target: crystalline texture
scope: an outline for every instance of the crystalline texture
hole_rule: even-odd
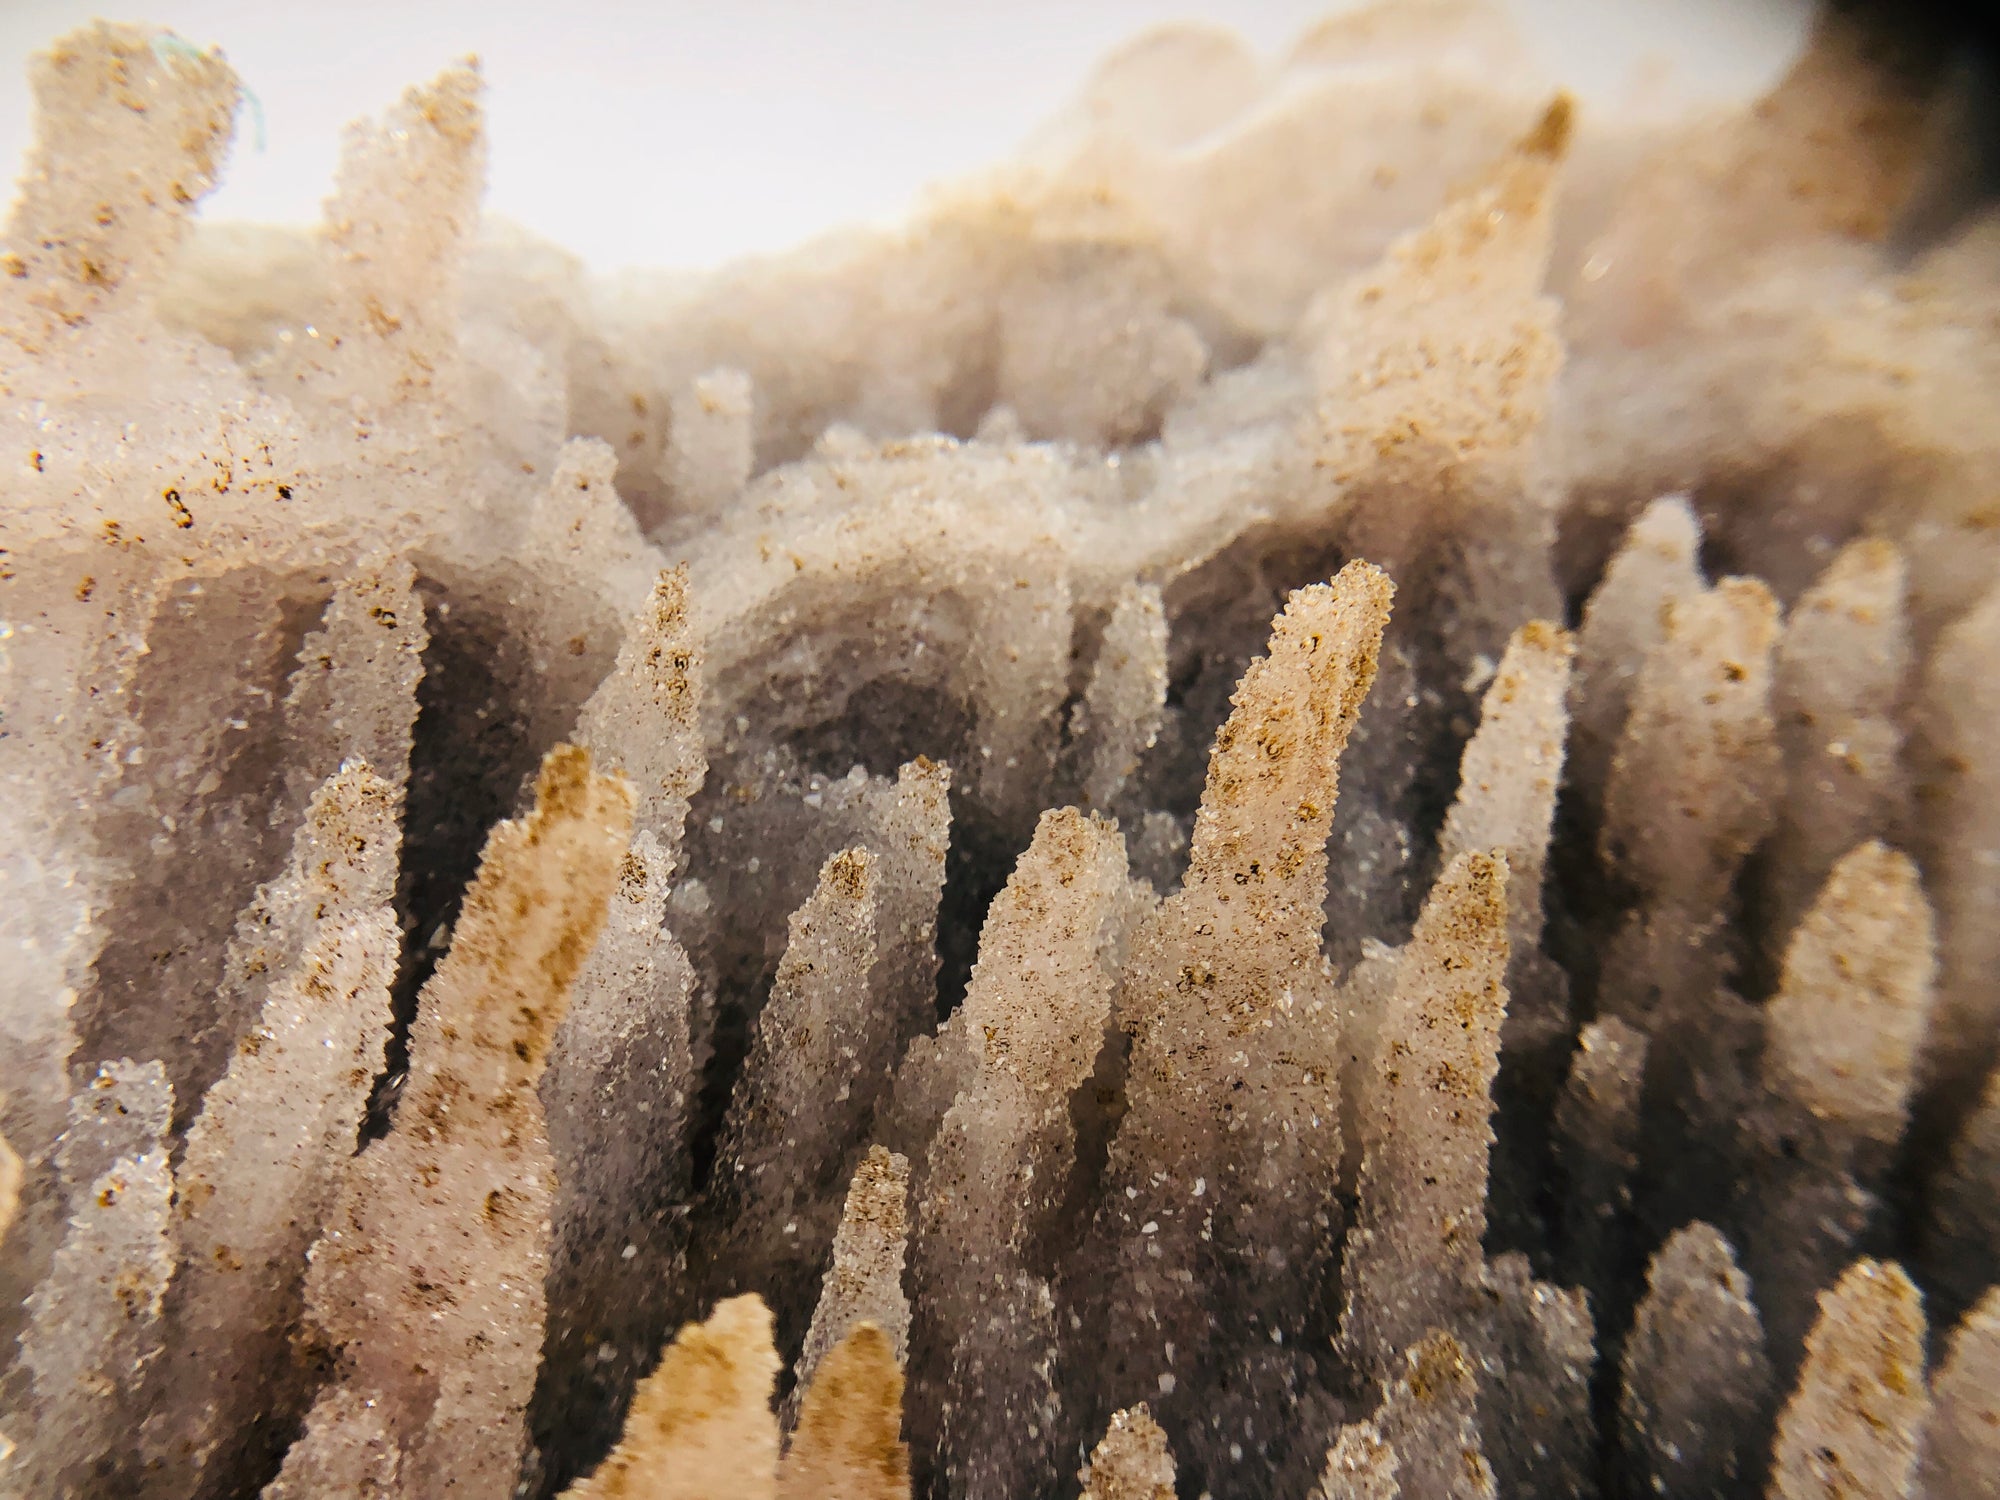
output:
[[[1879,1161],[1899,1137],[1906,1122],[1918,1050],[1928,1022],[1935,962],[1931,913],[1912,861],[1873,841],[1855,849],[1836,864],[1814,904],[1790,939],[1778,992],[1765,1008],[1767,1035],[1763,1066],[1768,1085],[1805,1108],[1841,1144]]]
[[[1788,785],[1767,855],[1772,886],[1770,928],[1775,943],[1784,941],[1839,858],[1871,837],[1899,843],[1908,817],[1901,707],[1910,686],[1911,646],[1904,604],[1907,570],[1900,552],[1885,540],[1850,543],[1794,606],[1775,653],[1772,702]]]
[[[1640,1120],[1647,1041],[1645,1034],[1611,1017],[1583,1027],[1553,1119],[1556,1155],[1566,1179],[1561,1262],[1567,1275],[1600,1298],[1623,1241],[1621,1220],[1631,1207],[1630,1181],[1639,1161]]]
[[[1484,1449],[1494,1471],[1497,1488],[1510,1495],[1560,1500],[1587,1491],[1595,1468],[1596,1429],[1591,1409],[1591,1385],[1595,1353],[1595,1330],[1585,1293],[1534,1280],[1525,1256],[1514,1251],[1486,1266],[1475,1335],[1482,1362],[1479,1421]]]
[[[1442,1500],[1495,1500],[1494,1477],[1482,1451],[1475,1412],[1477,1373],[1464,1347],[1450,1335],[1434,1330],[1407,1350],[1398,1362],[1398,1378],[1386,1386],[1382,1403],[1373,1420],[1383,1442],[1397,1455],[1399,1480],[1403,1495],[1435,1496]]]
[[[35,348],[103,310],[115,297],[159,282],[193,204],[211,189],[227,149],[238,95],[237,79],[218,53],[160,46],[150,30],[99,23],[66,39],[35,62],[38,138],[0,249],[0,315],[13,338]]]
[[[670,862],[678,851],[689,802],[699,790],[707,769],[698,715],[702,688],[700,658],[689,629],[686,569],[661,574],[643,608],[633,621],[609,675],[586,702],[574,737],[605,765],[631,778],[638,798],[634,826],[658,836]]]
[[[1838,863],[1787,949],[1778,991],[1766,1007],[1762,1078],[1773,1102],[1764,1113],[1766,1130],[1776,1135],[1745,1191],[1746,1267],[1764,1290],[1760,1304],[1777,1363],[1787,1370],[1813,1316],[1812,1299],[1854,1258],[1906,1123],[1920,1045],[1929,1017],[1934,966],[1931,916],[1911,860],[1872,842],[1853,851]]]
[[[920,1333],[950,1351],[940,1450],[954,1494],[999,1497],[1041,1489],[1054,1480],[1054,1463],[1032,1434],[1053,1430],[1055,1331],[1034,1324],[1047,1293],[1024,1283],[1031,1262],[1041,1262],[1065,1191],[1075,1147],[1069,1097],[1090,1076],[1111,1015],[1112,976],[1102,961],[1123,916],[1126,877],[1123,844],[1113,824],[1066,809],[1043,814],[1032,843],[989,912],[961,1018],[974,1067],[931,1143],[919,1218]]]
[[[1106,626],[1088,687],[1072,719],[1071,734],[1088,753],[1082,780],[1082,797],[1085,807],[1109,810],[1143,754],[1157,740],[1167,689],[1167,628],[1158,588],[1141,585],[1121,590]]]
[[[2000,711],[1991,664],[2000,652],[2000,590],[1994,592],[1940,636],[1923,686],[1924,716],[1937,773],[1924,802],[1926,863],[1939,894],[1941,962],[1937,1021],[1928,1064],[1941,1083],[1969,1093],[2000,1045],[2000,1019],[1991,978],[2000,957],[2000,887],[1993,871],[2000,846],[2000,760],[1995,759],[1990,729]]]
[[[301,1413],[310,1397],[302,1373],[290,1358],[287,1333],[299,1317],[306,1253],[340,1190],[374,1079],[382,1070],[398,936],[387,898],[398,847],[390,788],[364,768],[349,765],[322,787],[296,843],[295,867],[313,868],[312,852],[323,851],[310,936],[288,971],[276,976],[224,1075],[205,1095],[178,1173],[175,1229],[184,1262],[166,1303],[171,1347],[158,1369],[147,1424],[148,1494],[185,1494],[222,1483],[246,1457],[239,1445],[259,1417],[274,1426]],[[353,862],[348,885],[327,878],[343,855]]]
[[[723,1126],[706,1208],[715,1223],[704,1275],[726,1290],[762,1287],[777,1309],[794,1318],[808,1302],[835,1230],[834,1205],[825,1190],[829,1182],[847,1181],[863,1146],[859,1059],[870,1051],[868,1029],[883,1018],[868,1005],[868,978],[875,961],[877,859],[858,847],[836,853],[821,867],[817,888],[791,919],[791,939],[756,1027],[745,1068]]]
[[[781,1500],[816,1500],[823,1496],[851,1496],[858,1500],[909,1500],[909,1450],[899,1437],[904,1382],[900,1362],[887,1335],[872,1323],[862,1322],[821,1361],[804,1398],[798,1423],[778,1473],[777,1492]]]
[[[33,1379],[32,1425],[7,1463],[22,1493],[63,1493],[86,1484],[96,1461],[116,1472],[131,1458],[131,1427],[146,1368],[159,1354],[162,1301],[177,1260],[171,1225],[174,1184],[164,1140],[172,1105],[172,1092],[158,1063],[136,1066],[128,1061],[106,1066],[76,1098],[58,1159],[71,1193],[71,1217],[47,1278],[29,1300],[20,1346],[22,1363]]]
[[[1618,1440],[1630,1481],[1642,1491],[1694,1497],[1727,1494],[1757,1467],[1749,1444],[1763,1432],[1772,1395],[1772,1377],[1758,1314],[1729,1244],[1713,1227],[1697,1222],[1675,1232],[1653,1258],[1647,1272],[1648,1288],[1624,1347],[1618,1402]]]
[[[672,859],[652,830],[640,828],[624,858],[601,931],[577,978],[539,1086],[556,1173],[550,1244],[549,1325],[531,1424],[544,1449],[609,1448],[633,1384],[655,1356],[671,1325],[672,1289],[683,1273],[689,1173],[685,1139],[697,1084],[690,1055],[689,1010],[694,977],[688,959],[663,922]]]
[[[1466,1329],[1480,1274],[1491,1094],[1506,1003],[1508,867],[1500,855],[1464,854],[1442,874],[1404,954],[1367,1083],[1370,1123],[1360,1182],[1358,1218],[1341,1267],[1346,1300],[1342,1341],[1360,1366],[1387,1378],[1427,1328]]]
[[[1683,497],[1667,497],[1651,503],[1633,524],[1585,606],[1577,643],[1576,673],[1572,689],[1575,724],[1570,756],[1572,781],[1588,796],[1601,797],[1617,744],[1624,730],[1639,669],[1663,635],[1669,607],[1693,598],[1704,586],[1696,556],[1701,529]]]
[[[224,158],[239,88],[220,55],[146,29],[86,27],[34,64],[41,124],[0,252],[0,1136],[0,1490],[176,1496],[912,1495],[1058,1495],[1087,1455],[1089,1495],[1616,1496],[1983,1492],[2000,1201],[1994,813],[2000,215],[1971,159],[1983,83],[1936,28],[1843,4],[1761,98],[1577,110],[1484,0],[1387,0],[1330,18],[1268,58],[1212,27],[1171,26],[1116,53],[1017,161],[933,193],[906,218],[710,272],[599,275],[525,231],[479,219],[488,136],[476,66],[452,67],[351,132],[319,227],[187,226]],[[1912,1283],[1856,1255],[1905,1248],[1941,1332],[1929,1435]]]
[[[597,1470],[563,1492],[571,1500],[645,1495],[658,1500],[709,1500],[722,1494],[747,1500],[774,1500],[779,1450],[777,1425],[769,1406],[778,1360],[771,1343],[771,1315],[758,1298],[747,1296],[721,1302],[708,1322],[683,1328],[638,1390],[619,1445]]]
[[[1777,611],[1768,589],[1753,580],[1728,579],[1677,604],[1667,613],[1665,637],[1653,646],[1633,688],[1632,706],[1607,783],[1604,840],[1607,860],[1656,903],[1666,903],[1705,918],[1719,905],[1736,866],[1768,828],[1771,785],[1778,766],[1769,706],[1770,660],[1777,633]]]
[[[1090,1461],[1080,1473],[1083,1500],[1168,1500],[1174,1493],[1175,1470],[1164,1433],[1152,1419],[1144,1403],[1113,1414],[1106,1433],[1092,1452]]]
[[[1344,1426],[1328,1457],[1316,1500],[1400,1500],[1399,1463],[1393,1447],[1383,1437],[1373,1420]]]
[[[1954,1496],[1969,1500],[1991,1500],[2000,1493],[2000,1289],[1992,1290],[1972,1309],[1950,1335],[1944,1359],[1931,1383],[1932,1413],[1924,1435],[1924,1452],[1920,1491],[1927,1496]]]
[[[1469,742],[1461,765],[1459,790],[1440,837],[1440,860],[1446,864],[1461,853],[1499,849],[1507,858],[1509,874],[1508,925],[1511,950],[1527,954],[1539,946],[1542,924],[1542,873],[1562,768],[1567,716],[1565,702],[1574,647],[1567,633],[1543,622],[1530,622],[1515,633],[1484,696],[1479,728]]]
[[[453,936],[452,949],[423,991],[411,1047],[411,1071],[390,1132],[359,1155],[313,1257],[307,1281],[307,1316],[339,1357],[340,1371],[309,1425],[326,1424],[325,1401],[341,1389],[375,1402],[400,1455],[400,1483],[438,1494],[508,1486],[520,1461],[526,1408],[542,1341],[552,1165],[535,1087],[574,980],[602,923],[628,837],[632,798],[624,782],[592,773],[588,753],[564,746],[546,760],[531,815],[496,827]],[[310,1478],[296,1454],[285,1476],[296,1486]]]
[[[902,1283],[908,1243],[907,1196],[910,1168],[907,1159],[872,1145],[851,1182],[833,1243],[831,1259],[796,1368],[797,1381],[786,1411],[789,1426],[796,1418],[799,1396],[810,1386],[816,1366],[849,1331],[865,1321],[882,1331],[899,1363],[906,1359],[911,1311]]]
[[[1274,624],[1269,655],[1253,663],[1216,738],[1184,883],[1136,935],[1124,983],[1133,1041],[1127,1088],[1129,1109],[1114,1139],[1088,1254],[1098,1255],[1116,1290],[1108,1337],[1126,1373],[1102,1398],[1107,1406],[1134,1385],[1170,1410],[1176,1359],[1196,1358],[1215,1335],[1195,1285],[1220,1225],[1276,1253],[1238,1269],[1236,1293],[1254,1306],[1267,1278],[1310,1277],[1327,1270],[1339,1154],[1337,1036],[1318,945],[1338,758],[1370,685],[1392,590],[1380,572],[1356,563],[1329,585],[1299,590]],[[1237,1111],[1254,1099],[1260,1109],[1246,1118]]]
[[[1862,1259],[1821,1299],[1819,1319],[1807,1339],[1805,1363],[1795,1390],[1779,1418],[1773,1453],[1771,1500],[1836,1500],[1862,1495],[1892,1500],[1914,1494],[1919,1439],[1930,1405],[1923,1375],[1925,1321],[1918,1293],[1898,1265]]]

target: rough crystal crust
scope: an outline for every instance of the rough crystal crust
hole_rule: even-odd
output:
[[[1779,1500],[1829,1500],[1848,1495],[1906,1496],[1914,1493],[1919,1440],[1931,1406],[1923,1375],[1925,1323],[1918,1293],[1898,1266],[1865,1259],[1857,1262],[1821,1300],[1819,1318],[1806,1341],[1806,1356],[1798,1387],[1779,1418],[1773,1453],[1771,1494]]]
[[[1724,1494],[1754,1470],[1749,1445],[1767,1422],[1772,1379],[1757,1311],[1729,1243],[1710,1225],[1694,1223],[1675,1233],[1653,1258],[1647,1274],[1647,1288],[1623,1354],[1618,1413],[1618,1438],[1627,1472],[1640,1492]]]
[[[1120,49],[1013,163],[934,193],[908,219],[718,271],[609,277],[478,210],[488,144],[477,64],[453,65],[351,131],[317,231],[200,224],[242,93],[222,54],[137,26],[89,26],[35,62],[38,129],[0,255],[0,1492],[210,1497],[863,1496],[902,1500],[1163,1500],[1172,1494],[1403,1500],[1991,1494],[2000,1226],[2000,695],[1998,211],[1969,154],[1981,76],[1887,6],[1836,6],[1764,95],[1694,113],[1585,105],[1559,90],[1484,0],[1397,0],[1332,17],[1269,59],[1213,28],[1170,26]]]

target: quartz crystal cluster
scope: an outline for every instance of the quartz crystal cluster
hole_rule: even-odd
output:
[[[20,1496],[1067,1500],[1996,1497],[2000,1485],[2000,219],[1962,162],[1978,81],[1945,50],[1856,9],[1833,10],[1765,98],[1689,117],[1589,113],[1538,77],[1501,20],[1471,0],[1414,0],[1330,19],[1274,61],[1201,28],[1158,31],[1110,58],[1018,163],[935,194],[905,223],[707,274],[594,278],[563,251],[479,214],[485,142],[477,65],[451,67],[351,133],[317,233],[197,225],[242,94],[222,53],[106,23],[63,38],[34,63],[39,130],[0,244],[0,1210],[0,1493]]]

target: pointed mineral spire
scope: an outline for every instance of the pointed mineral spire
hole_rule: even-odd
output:
[[[1051,1423],[1039,1414],[1054,1403],[1052,1338],[1039,1354],[1031,1317],[1009,1311],[1047,1301],[1030,1267],[1046,1263],[1045,1247],[1067,1240],[1051,1219],[1063,1201],[1076,1149],[1070,1098],[1091,1074],[1111,1018],[1112,975],[1101,959],[1123,918],[1127,892],[1124,847],[1115,824],[1070,808],[1043,813],[1032,842],[989,911],[961,1016],[974,1067],[929,1148],[917,1250],[919,1300],[940,1349],[950,1351],[941,1454],[962,1494],[991,1495],[1037,1492],[1055,1481],[1047,1444],[1030,1441]]]
[[[1555,1155],[1565,1177],[1563,1240],[1559,1261],[1563,1280],[1583,1286],[1600,1308],[1605,1307],[1605,1286],[1614,1269],[1623,1236],[1621,1222],[1631,1206],[1631,1179],[1637,1167],[1647,1041],[1646,1034],[1611,1016],[1583,1027],[1553,1119]]]
[[[485,178],[486,141],[481,79],[476,59],[444,70],[428,84],[411,87],[380,121],[362,121],[349,127],[326,216],[334,305],[329,317],[344,337],[337,354],[359,390],[381,402],[428,389],[457,363],[455,295],[464,251],[473,234]]]
[[[1863,1149],[1880,1166],[1905,1127],[1918,1050],[1928,1022],[1935,966],[1932,918],[1916,866],[1905,855],[1871,841],[1851,851],[1835,865],[1818,898],[1790,940],[1778,992],[1765,1007],[1766,1035],[1763,1070],[1767,1086],[1811,1112],[1839,1146]]]
[[[1591,1405],[1592,1370],[1597,1358],[1595,1329],[1585,1293],[1534,1279],[1526,1255],[1516,1251],[1500,1255],[1486,1265],[1474,1335],[1483,1375],[1479,1405],[1479,1423],[1483,1446],[1501,1492],[1524,1500],[1565,1500],[1589,1491],[1597,1465],[1597,1433]]]
[[[64,37],[35,59],[36,137],[0,247],[0,326],[31,347],[93,316],[119,297],[149,290],[163,274],[197,202],[213,188],[231,138],[240,86],[219,51],[196,49],[171,33],[99,21]]]
[[[1782,809],[1764,858],[1772,884],[1771,943],[1780,949],[1841,856],[1866,840],[1903,838],[1908,808],[1900,714],[1911,685],[1912,648],[1906,610],[1907,568],[1896,546],[1872,537],[1848,544],[1794,605],[1775,653],[1772,701],[1787,778]]]
[[[523,1419],[542,1348],[553,1167],[536,1085],[571,987],[599,932],[628,840],[633,796],[624,781],[592,773],[589,752],[562,745],[545,758],[531,814],[493,829],[445,958],[421,993],[411,1039],[409,1076],[390,1130],[353,1160],[344,1193],[313,1253],[307,1284],[308,1319],[343,1355],[343,1380],[322,1394],[321,1406],[344,1390],[372,1401],[401,1455],[401,1481],[415,1494],[456,1483],[501,1493],[513,1485],[525,1436]]]
[[[1464,1328],[1477,1291],[1482,1259],[1492,1083],[1497,1071],[1500,1029],[1507,1002],[1507,865],[1503,855],[1461,854],[1440,876],[1404,952],[1363,1098],[1366,1145],[1359,1188],[1358,1223],[1348,1240],[1342,1274],[1346,1301],[1341,1338],[1352,1359],[1386,1380],[1426,1328]]]
[[[888,1336],[871,1322],[856,1325],[820,1363],[805,1395],[796,1430],[778,1472],[778,1500],[828,1500],[835,1496],[863,1500],[910,1500],[909,1453],[900,1436],[904,1380],[899,1360]]]
[[[857,1090],[862,1042],[874,1020],[867,981],[876,959],[877,858],[859,847],[838,851],[823,863],[815,891],[790,919],[790,938],[766,1004],[756,1018],[750,1048],[724,1120],[709,1189],[708,1218],[696,1226],[695,1249],[709,1260],[704,1285],[735,1291],[758,1290],[789,1318],[802,1315],[835,1229],[835,1203],[821,1190],[829,1178],[838,1183],[865,1146]],[[703,1244],[706,1223],[717,1225]]]
[[[1198,886],[1208,893],[1201,904],[1229,905],[1229,884],[1244,888],[1241,898],[1260,912],[1268,908],[1286,947],[1315,948],[1326,877],[1326,840],[1337,790],[1337,763],[1371,685],[1394,587],[1384,574],[1364,563],[1351,563],[1332,583],[1296,590],[1275,622],[1267,654],[1251,663],[1231,699],[1232,713],[1217,734],[1193,836],[1184,893]]]
[[[240,1457],[235,1445],[265,1425],[296,1420],[312,1398],[288,1341],[299,1319],[307,1254],[351,1163],[372,1085],[382,1070],[399,940],[393,909],[385,902],[366,914],[341,914],[321,923],[293,969],[270,987],[259,1015],[190,1128],[178,1182],[175,1226],[184,1262],[167,1302],[169,1341],[148,1419],[147,1450],[169,1472],[192,1479]]]
[[[543,1450],[602,1452],[613,1442],[633,1385],[652,1364],[675,1322],[671,1304],[682,1276],[690,1166],[686,1127],[699,1088],[690,1054],[689,1021],[694,975],[688,958],[663,922],[672,862],[653,833],[642,828],[633,837],[596,943],[579,974],[539,1085],[557,1177],[552,1219],[548,1328],[530,1421]]]
[[[769,1406],[779,1361],[771,1343],[772,1315],[757,1296],[744,1296],[721,1302],[707,1322],[684,1326],[635,1395],[618,1448],[589,1476],[564,1491],[568,1500],[605,1500],[643,1496],[653,1500],[775,1500],[779,1434]]]
[[[1143,1395],[1171,1404],[1170,1346],[1188,1358],[1219,1332],[1211,1304],[1194,1283],[1220,1214],[1229,1220],[1223,1234],[1239,1234],[1266,1246],[1269,1274],[1310,1278],[1329,1273],[1340,1156],[1339,1033],[1321,947],[1329,835],[1341,756],[1374,676],[1393,589],[1380,569],[1352,562],[1329,584],[1296,590],[1273,625],[1268,654],[1252,662],[1233,696],[1231,715],[1216,735],[1185,880],[1136,933],[1122,982],[1121,1019],[1134,1034],[1127,1077],[1127,1111],[1110,1146],[1103,1193],[1084,1254],[1122,1289],[1112,1299],[1125,1310],[1102,1330],[1132,1385],[1107,1392],[1108,1404]]]
[[[1698,1221],[1675,1232],[1652,1260],[1647,1273],[1648,1288],[1624,1348],[1618,1411],[1618,1438],[1626,1471],[1639,1492],[1694,1496],[1728,1492],[1739,1476],[1753,1468],[1752,1440],[1764,1427],[1772,1397],[1772,1372],[1765,1355],[1763,1329],[1729,1242],[1713,1228]]]
[[[908,1245],[907,1199],[910,1165],[905,1157],[871,1145],[849,1187],[830,1262],[796,1368],[796,1385],[786,1404],[786,1426],[796,1422],[800,1394],[810,1387],[815,1369],[828,1352],[855,1327],[866,1322],[882,1331],[900,1364],[907,1356],[911,1309],[901,1284]]]
[[[1567,95],[1556,97],[1540,125],[1479,184],[1445,205],[1429,223],[1394,243],[1379,264],[1341,289],[1316,357],[1320,387],[1318,461],[1339,484],[1432,481],[1441,470],[1480,460],[1516,463],[1540,423],[1562,356],[1554,304],[1540,294],[1551,246],[1553,201],[1572,111]]]
[[[611,673],[586,702],[576,730],[576,742],[590,748],[605,768],[620,771],[633,782],[637,803],[634,826],[655,833],[671,862],[678,857],[688,805],[706,778],[706,760],[699,715],[702,687],[701,660],[688,615],[686,564],[660,574],[647,601],[629,627]]]
[[[1671,607],[1664,637],[1648,654],[1634,686],[1630,711],[1605,791],[1604,858],[1655,903],[1669,904],[1705,919],[1721,905],[1738,865],[1768,829],[1780,767],[1769,703],[1771,656],[1777,635],[1777,606],[1768,589],[1756,580],[1730,578]]]
[[[1704,587],[1698,560],[1701,527],[1683,495],[1653,500],[1632,525],[1585,606],[1577,641],[1576,670],[1571,689],[1573,725],[1569,757],[1570,780],[1594,801],[1601,798],[1614,751],[1623,732],[1639,672],[1650,651],[1663,639],[1668,608],[1696,596]]]
[[[415,570],[407,560],[380,560],[364,565],[337,583],[320,625],[302,644],[285,703],[292,777],[314,778],[353,760],[378,770],[400,812],[408,775],[423,653],[429,641],[423,608],[415,588]],[[316,782],[294,793],[302,803]]]
[[[1343,1425],[1329,1455],[1315,1500],[1400,1500],[1401,1488],[1398,1479],[1399,1462],[1394,1448],[1383,1436],[1374,1419]]]
[[[1173,1500],[1175,1468],[1165,1434],[1153,1420],[1145,1403],[1112,1414],[1106,1433],[1094,1449],[1089,1463],[1079,1473],[1083,1488],[1081,1500]]]
[[[1924,680],[1922,714],[1936,771],[1920,801],[1924,840],[1923,863],[1938,899],[1941,951],[1937,1009],[1925,1066],[1926,1081],[1959,1098],[1972,1093],[2000,1049],[2000,990],[1991,979],[2000,966],[2000,882],[1992,877],[1994,850],[2000,847],[2000,755],[1991,727],[2000,721],[2000,675],[1992,667],[2000,657],[2000,587],[1939,635]]]
[[[1542,924],[1542,876],[1562,768],[1568,719],[1566,702],[1575,647],[1568,633],[1546,622],[1533,621],[1516,630],[1482,702],[1480,724],[1463,753],[1458,791],[1439,840],[1439,861],[1445,865],[1462,852],[1500,849],[1508,861],[1509,942],[1515,952],[1532,952],[1540,945]]]
[[[1861,1259],[1820,1300],[1820,1316],[1806,1340],[1806,1355],[1797,1386],[1778,1421],[1769,1494],[1772,1500],[1838,1500],[1865,1494],[1873,1500],[1904,1500],[1915,1493],[1918,1446],[1930,1406],[1924,1380],[1925,1321],[1919,1293],[1897,1264]]]
[[[713,524],[748,482],[755,464],[755,389],[751,376],[735,368],[718,368],[696,377],[671,394],[667,446],[660,463],[660,475],[671,495],[671,512],[660,535],[678,535],[703,524]]]
[[[1082,806],[1106,812],[1146,751],[1154,744],[1162,722],[1168,686],[1167,627],[1161,594],[1157,585],[1133,583],[1120,590],[1107,623],[1090,681],[1072,719],[1071,735],[1088,756],[1082,775]]]
[[[1382,1440],[1395,1454],[1402,1493],[1412,1497],[1434,1497],[1438,1500],[1496,1500],[1493,1473],[1483,1454],[1476,1417],[1477,1371],[1465,1348],[1452,1336],[1434,1329],[1401,1355],[1397,1379],[1385,1386],[1384,1400],[1373,1420]]]
[[[189,1038],[188,1087],[200,1097],[229,1064],[243,1036],[256,1025],[274,986],[296,971],[308,944],[324,929],[369,917],[392,904],[401,853],[401,787],[378,776],[366,760],[346,760],[313,790],[294,834],[287,863],[277,877],[263,884],[238,918],[225,956],[221,981],[212,998],[212,1022],[199,1037]],[[407,776],[407,744],[400,774]]]

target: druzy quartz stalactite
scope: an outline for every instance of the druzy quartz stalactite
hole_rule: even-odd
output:
[[[1977,84],[1893,15],[1838,6],[1763,97],[1680,117],[1577,103],[1478,0],[1421,0],[1336,16],[1268,60],[1218,31],[1170,26],[1113,55],[1016,163],[932,196],[910,219],[709,274],[605,277],[478,210],[488,145],[477,65],[454,65],[351,132],[318,230],[215,228],[193,211],[224,169],[241,87],[223,55],[141,27],[92,25],[36,60],[37,134],[0,252],[0,1495],[508,1500],[515,1495],[1041,1500],[1976,1496],[1991,1493],[2000,1180],[2000,814],[2000,428],[2000,211],[1951,166]]]

